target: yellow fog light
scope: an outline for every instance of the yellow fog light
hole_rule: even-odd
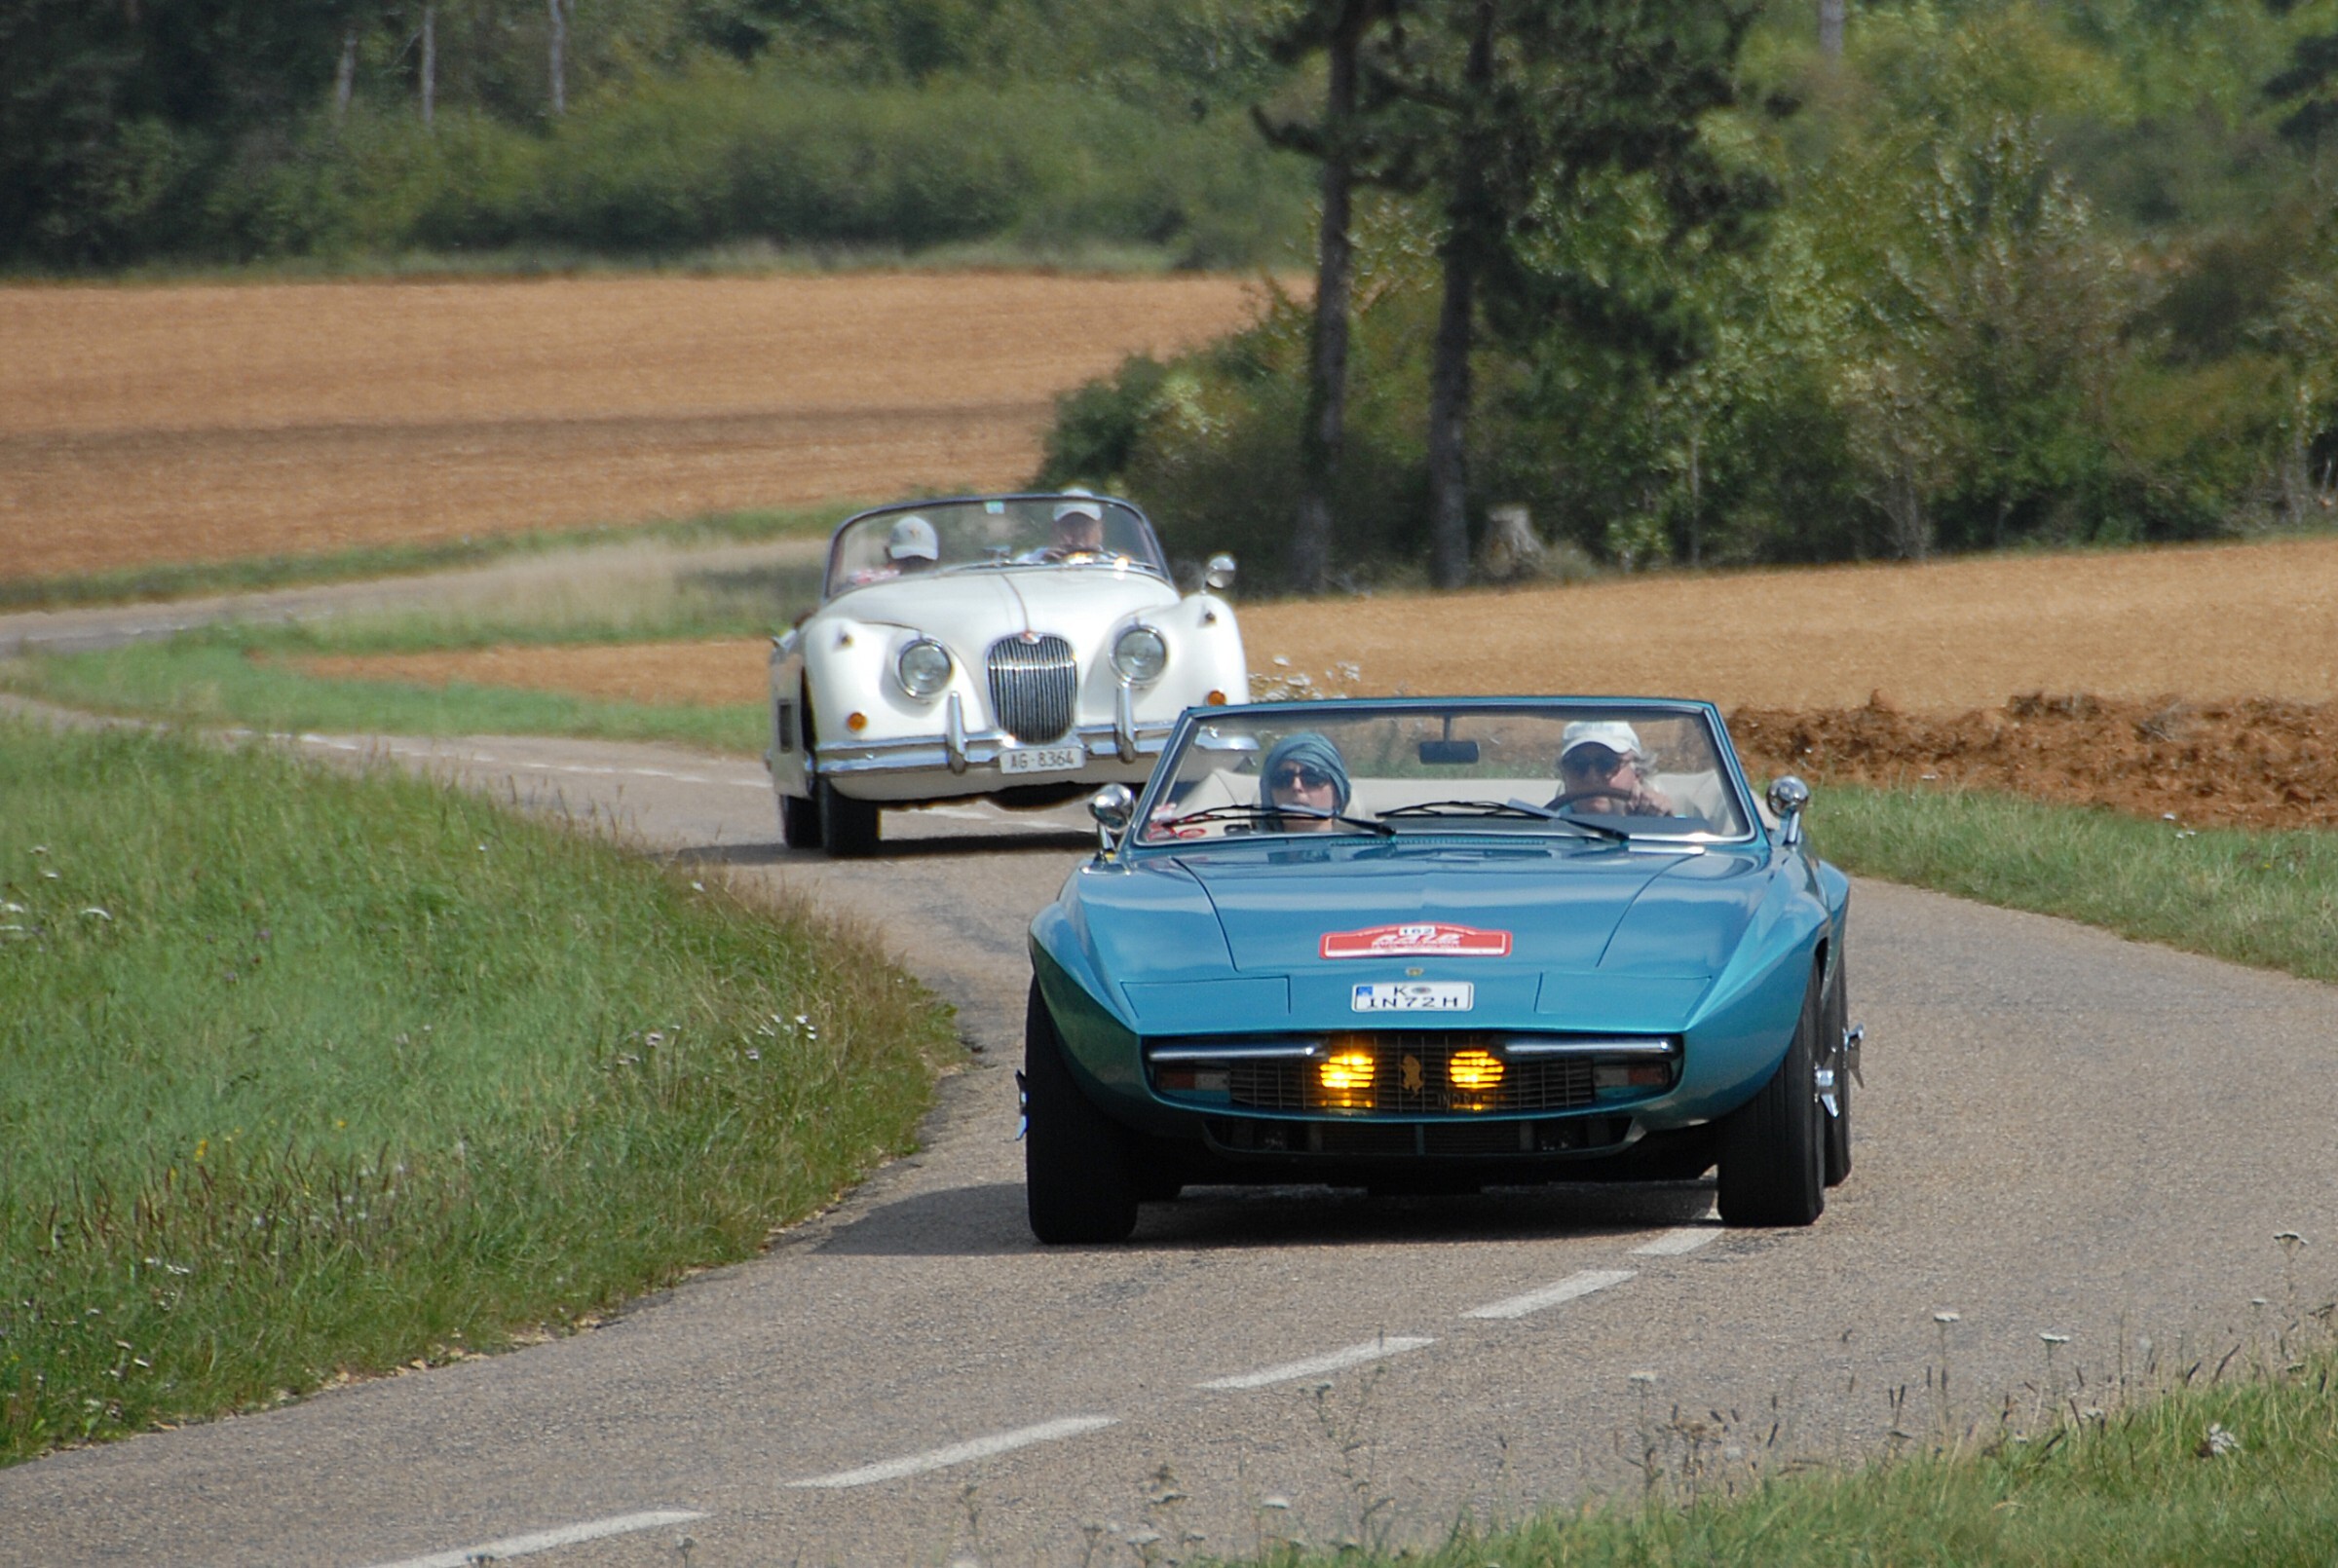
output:
[[[1467,1110],[1486,1110],[1493,1108],[1497,1092],[1505,1071],[1503,1061],[1486,1050],[1471,1049],[1454,1053],[1448,1063],[1448,1078],[1454,1092],[1453,1108]]]
[[[1483,1092],[1498,1086],[1503,1077],[1504,1065],[1503,1062],[1487,1051],[1472,1049],[1456,1053],[1449,1060],[1449,1078],[1454,1088],[1469,1092]]]
[[[1371,1109],[1375,1103],[1374,1089],[1377,1060],[1369,1049],[1347,1048],[1336,1051],[1317,1065],[1319,1103],[1327,1108],[1345,1109]]]

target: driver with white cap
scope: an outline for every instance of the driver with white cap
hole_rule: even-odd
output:
[[[1635,729],[1628,723],[1614,720],[1586,720],[1569,723],[1563,731],[1559,768],[1562,791],[1549,803],[1548,809],[1569,808],[1599,815],[1678,815],[1672,798],[1648,784],[1642,776],[1649,763]]]
[[[1017,558],[1019,562],[1051,564],[1099,560],[1105,553],[1103,504],[1081,487],[1067,487],[1052,513],[1054,536],[1050,543]]]

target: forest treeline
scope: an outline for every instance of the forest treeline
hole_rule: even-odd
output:
[[[1311,483],[1328,536],[1295,580],[1485,572],[1489,517],[1529,517],[1527,571],[1901,556],[2016,544],[2208,538],[2338,521],[2338,0],[0,0],[0,266],[36,276],[296,257],[672,258],[735,246],[1069,260],[1127,247],[1174,266],[1253,267],[1285,279],[1314,264],[1332,161],[1352,171],[1338,445],[1327,455],[1321,320],[1298,288],[1249,332],[1168,364],[1140,360],[1064,399],[1043,477],[1112,485],[1150,504],[1182,549],[1235,545],[1268,580],[1284,572]],[[1346,111],[1324,42],[1351,23],[1363,30]]]
[[[1247,107],[1289,74],[1266,57],[1259,16],[1276,0],[0,0],[0,267],[55,272],[291,256],[371,259],[401,252],[576,251],[659,259],[741,242],[880,253],[996,242],[1009,253],[1142,245],[1177,265],[1251,263],[1304,230],[1306,177],[1252,131]]]
[[[1850,6],[1770,3],[1733,47],[1734,103],[1699,118],[1699,141],[1724,166],[1770,182],[1770,202],[1726,235],[1677,220],[1651,175],[1609,165],[1532,192],[1494,264],[1525,274],[1549,309],[1479,311],[1465,464],[1471,560],[1446,571],[1437,526],[1455,487],[1435,455],[1435,389],[1456,236],[1452,172],[1358,192],[1342,441],[1329,498],[1331,582],[1428,575],[1441,583],[1522,572],[1925,556],[1935,551],[2206,539],[2338,524],[2338,5],[2267,5],[2255,0],[1878,0]],[[1044,476],[1096,475],[1150,504],[1187,555],[1231,544],[1282,581],[1312,587],[1302,526],[1321,324],[1302,298],[1283,298],[1256,329],[1167,365],[1141,358],[1063,400]],[[1556,116],[1581,124],[1583,94],[1552,93]],[[1536,0],[1500,0],[1495,19],[1531,14]],[[1350,144],[1373,145],[1368,103]],[[1487,526],[1524,514],[1532,532]]]

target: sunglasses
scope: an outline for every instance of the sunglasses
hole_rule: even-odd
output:
[[[1334,783],[1333,775],[1323,769],[1303,765],[1294,765],[1276,769],[1269,781],[1276,788],[1321,789]]]
[[[1626,764],[1627,758],[1602,747],[1584,746],[1562,758],[1562,770],[1570,773],[1603,777],[1612,774]]]

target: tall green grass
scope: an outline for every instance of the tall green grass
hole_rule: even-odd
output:
[[[590,840],[417,780],[325,773],[260,747],[240,751],[132,733],[69,734],[0,725],[0,1460],[266,1401],[352,1373],[500,1344],[538,1325],[574,1323],[695,1266],[738,1258],[910,1140],[934,1070],[952,1049],[949,1016],[862,941],[796,911],[774,915]]]
[[[1813,843],[1825,857],[1852,872],[2011,908],[2075,919],[2142,940],[2319,980],[2338,980],[2338,833],[2191,828],[2098,809],[2055,805],[1988,793],[1942,789],[1878,788],[1841,784],[1817,789],[1811,813]]]

